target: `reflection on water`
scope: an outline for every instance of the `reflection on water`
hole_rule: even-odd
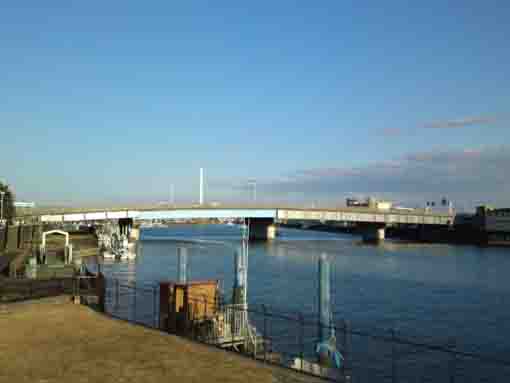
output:
[[[263,303],[286,310],[300,310],[312,315],[317,312],[318,273],[317,266],[318,256],[324,252],[330,255],[333,263],[333,295],[335,319],[346,318],[358,327],[381,328],[395,327],[402,333],[434,339],[458,338],[463,346],[491,353],[510,354],[510,307],[507,303],[510,297],[510,258],[506,249],[484,249],[466,246],[428,245],[387,241],[379,246],[362,245],[356,236],[328,233],[283,229],[280,237],[273,241],[251,244],[249,254],[249,302]],[[239,246],[240,230],[236,227],[216,225],[177,225],[167,228],[147,229],[143,231],[136,261],[131,263],[108,263],[103,266],[107,274],[139,283],[177,279],[177,247],[185,243],[188,248],[189,275],[191,279],[222,279],[226,297],[231,296],[235,249]],[[189,240],[202,240],[196,244]]]

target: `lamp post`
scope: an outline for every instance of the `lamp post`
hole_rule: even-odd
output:
[[[4,223],[3,222],[3,202],[5,193],[4,191],[0,191],[0,222]]]

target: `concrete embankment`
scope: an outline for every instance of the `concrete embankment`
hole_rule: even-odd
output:
[[[61,298],[52,298],[0,306],[0,382],[118,382],[122,381],[143,382],[269,382],[274,381],[275,374],[272,368],[228,352],[191,342],[185,339],[106,317],[84,306],[69,304],[69,297]]]

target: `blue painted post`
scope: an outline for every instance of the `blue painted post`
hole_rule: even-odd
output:
[[[235,253],[234,259],[235,263],[234,277],[234,281],[233,304],[246,304],[246,284],[247,274],[246,256],[243,244]]]
[[[319,260],[319,314],[320,316],[319,321],[320,327],[319,334],[321,343],[329,341],[335,334],[334,328],[331,324],[331,291],[330,287],[331,283],[330,268],[330,262],[326,253],[321,253]]]
[[[178,247],[177,249],[178,261],[178,272],[177,279],[179,283],[186,283],[188,279],[187,260],[187,248],[183,247]]]

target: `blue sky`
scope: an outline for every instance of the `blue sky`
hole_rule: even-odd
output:
[[[407,2],[375,2],[366,5],[335,1],[313,2],[289,1],[267,2],[153,2],[125,1],[121,2],[77,1],[28,2],[4,1],[0,7],[1,58],[0,63],[0,177],[13,185],[18,198],[53,204],[82,204],[152,202],[168,199],[170,184],[174,184],[178,203],[198,200],[198,168],[206,167],[208,200],[237,201],[249,198],[245,181],[256,178],[260,201],[330,204],[341,203],[346,195],[377,195],[414,205],[445,195],[466,207],[480,202],[509,203],[510,184],[502,177],[510,165],[508,121],[510,51],[508,47],[510,6],[507,2],[436,1],[410,7]],[[453,172],[459,165],[465,171]]]

